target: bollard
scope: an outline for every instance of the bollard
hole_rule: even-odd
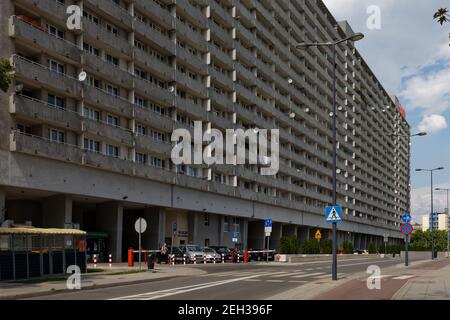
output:
[[[241,262],[240,261],[240,256],[241,255],[237,254],[237,263]]]
[[[248,263],[249,261],[249,253],[247,248],[244,253],[244,263]]]
[[[213,259],[213,264],[216,264],[216,257],[214,254]]]
[[[97,256],[98,255],[94,254],[93,259],[94,267],[96,267],[97,263]]]
[[[183,258],[183,265],[186,265],[186,256],[184,253]]]
[[[207,259],[205,255],[204,257],[203,261],[204,259],[204,264],[208,263],[207,262]]]
[[[194,265],[197,264],[196,260],[196,256],[194,254]]]
[[[109,254],[109,260],[108,258],[109,264],[110,269],[112,266],[112,254]]]
[[[128,267],[133,267],[134,265],[134,255],[133,248],[129,248],[128,251]]]
[[[225,260],[223,252],[221,255],[222,259],[222,263],[225,263]]]

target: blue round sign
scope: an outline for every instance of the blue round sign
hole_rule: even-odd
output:
[[[402,216],[402,221],[405,223],[410,223],[412,220],[412,218],[410,214],[406,214]]]

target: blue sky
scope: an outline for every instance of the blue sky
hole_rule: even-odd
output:
[[[430,175],[426,173],[415,173],[414,168],[429,168],[445,166],[447,170],[435,173],[435,187],[450,188],[450,43],[449,35],[450,24],[441,26],[433,20],[433,14],[440,7],[450,7],[450,1],[446,0],[425,1],[421,0],[323,0],[337,20],[347,20],[355,31],[364,33],[367,37],[357,44],[358,49],[380,81],[390,93],[398,96],[407,112],[407,118],[413,133],[424,130],[429,132],[429,136],[412,138],[412,213],[415,221],[421,221],[421,216],[429,212],[430,202]],[[379,8],[381,29],[370,29],[366,21],[371,21],[373,11],[368,13],[368,7],[374,5]],[[435,196],[435,208],[442,211],[446,206],[446,194],[437,192]]]

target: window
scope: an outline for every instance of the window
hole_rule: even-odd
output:
[[[83,17],[88,18],[86,19],[96,24],[99,24],[100,21],[98,17],[89,12],[85,11],[83,11]]]
[[[22,133],[29,134],[31,135],[32,134],[32,130],[30,126],[22,125],[24,124],[17,124],[17,130]]]
[[[110,84],[108,84],[106,88],[107,93],[116,97],[120,96],[119,95],[119,89],[116,87]]]
[[[101,88],[101,84],[100,80],[91,76],[88,76],[88,84],[93,87],[100,89]]]
[[[107,63],[117,66],[119,66],[119,59],[111,55],[107,54],[106,57],[106,59]]]
[[[98,141],[97,141],[90,139],[85,138],[84,141],[84,149],[88,151],[93,152],[100,153],[101,147],[101,143]]]
[[[165,167],[165,161],[159,158],[155,157],[151,156],[153,157],[150,157],[150,165],[157,168],[161,168]]]
[[[204,225],[206,226],[210,226],[210,214],[206,212],[204,214]]]
[[[159,141],[163,141],[167,140],[165,138],[165,134],[154,130],[151,130],[150,132],[150,136],[155,140]]]
[[[47,24],[47,27],[48,33],[56,37],[61,39],[65,39],[65,35],[64,31],[63,31],[56,27],[52,25]]]
[[[61,64],[53,60],[49,60],[49,68],[50,70],[60,74],[65,74],[65,69],[64,65]]]
[[[224,223],[223,221],[224,227],[224,232],[228,232],[230,231],[229,222],[229,217],[227,216],[224,217]]]
[[[147,100],[141,97],[137,96],[135,96],[135,105],[140,106],[138,107],[146,108],[147,106]]]
[[[50,141],[60,143],[64,143],[65,141],[65,136],[64,132],[60,131],[56,129],[49,129],[49,137]]]
[[[147,135],[147,129],[144,125],[138,124],[136,124],[136,134],[139,135],[143,136]]]
[[[147,80],[147,73],[144,71],[138,68],[135,68],[135,73],[136,77],[140,78],[141,79]]]
[[[64,109],[65,107],[65,102],[64,98],[59,97],[54,95],[48,94],[48,106],[53,107],[59,109]]]
[[[86,107],[84,107],[83,112],[84,117],[88,119],[94,120],[95,121],[99,121],[100,117],[100,113],[99,111],[92,108]]]
[[[106,23],[106,29],[110,32],[116,36],[118,35],[118,29],[114,26],[108,23]]]
[[[108,114],[107,117],[107,124],[112,126],[119,127],[120,124],[119,119],[118,117]]]
[[[240,232],[240,218],[236,217],[234,217],[233,220],[233,231],[236,232]]]
[[[112,145],[108,144],[106,150],[106,154],[109,156],[117,158],[119,157],[119,147]]]
[[[90,54],[94,55],[98,57],[100,56],[100,50],[85,42],[84,41],[83,46],[84,51]]]
[[[136,152],[135,156],[136,160],[136,163],[142,164],[146,164],[147,160],[147,155],[145,154],[140,153]]]

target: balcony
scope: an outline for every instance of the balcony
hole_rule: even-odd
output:
[[[218,83],[226,88],[226,89],[231,91],[233,88],[233,83],[234,83],[232,79],[229,75],[222,73],[218,71],[213,68],[210,68],[209,72],[211,77],[211,80]]]
[[[207,89],[205,84],[197,80],[195,80],[190,77],[186,74],[179,72],[176,75],[176,80],[178,85],[180,85],[193,92],[205,98],[207,97]]]
[[[257,60],[254,53],[250,50],[245,47],[241,44],[237,42],[235,44],[236,53],[240,60],[242,60],[247,65],[252,67],[256,65],[256,60]]]
[[[222,28],[213,22],[211,22],[210,25],[211,35],[213,36],[221,42],[224,46],[228,48],[232,48],[233,44],[233,40],[230,31]]]
[[[177,9],[179,9],[184,12],[185,12],[191,16],[192,20],[192,22],[196,22],[197,26],[203,29],[206,28],[206,24],[207,20],[205,15],[203,14],[202,10],[192,5],[189,0],[177,0],[176,3]]]
[[[206,51],[207,47],[207,43],[205,38],[201,31],[193,31],[187,24],[180,22],[177,21],[176,25],[176,29],[177,37],[181,38],[197,49],[201,51]]]
[[[250,104],[254,104],[256,96],[254,92],[248,89],[240,84],[236,83],[235,85],[236,93],[243,98]]]
[[[245,41],[248,44],[254,46],[256,40],[256,36],[248,29],[241,24],[242,23],[237,23],[236,26],[236,32],[238,37],[241,41]]]
[[[217,1],[213,0],[209,1],[208,2],[210,7],[211,13],[221,20],[222,23],[229,24],[229,28],[231,25],[230,21],[232,21],[232,18],[230,12],[221,6]]]
[[[160,24],[167,29],[171,30],[175,28],[175,22],[174,18],[168,10],[163,8],[154,1],[144,0],[135,0],[134,5],[139,9],[149,15]]]
[[[133,50],[132,46],[128,41],[128,40],[122,37],[116,36],[105,28],[94,23],[86,19],[83,19],[83,26],[84,34],[92,38],[96,41],[99,41],[106,45],[111,49],[115,50],[116,52],[128,57],[132,55],[132,50]]]
[[[101,75],[105,78],[110,80],[112,82],[120,85],[123,87],[130,89],[133,87],[133,75],[127,71],[120,68],[112,64],[107,62],[99,57],[91,54],[85,54],[85,63],[88,68]]]
[[[225,94],[220,94],[213,90],[210,90],[210,92],[209,96],[212,101],[221,107],[228,111],[233,111],[233,101]]]
[[[102,12],[109,16],[108,17],[114,21],[121,21],[121,26],[127,29],[131,29],[132,25],[133,18],[129,12],[124,8],[118,5],[112,0],[86,0],[85,4],[88,8],[90,5],[95,12]]]
[[[255,16],[251,11],[240,2],[236,1],[235,3],[236,9],[236,15],[240,16],[242,20],[244,20],[249,24],[255,24],[256,17]],[[255,6],[255,1],[251,1],[253,6],[254,8]]]
[[[135,142],[137,150],[138,149],[143,149],[156,154],[166,157],[170,157],[171,155],[172,146],[171,143],[164,142],[160,141],[157,141],[148,136],[138,135],[135,138]]]
[[[79,63],[81,62],[81,50],[74,44],[65,40],[55,37],[20,19],[15,16],[10,17],[9,35],[14,38],[45,52],[54,54],[56,53],[66,58]]]
[[[169,132],[172,131],[172,119],[167,116],[163,116],[159,114],[154,112],[147,108],[141,107],[134,105],[134,116],[138,122],[142,122],[154,128]]]
[[[134,24],[134,28],[135,32],[144,37],[162,50],[171,55],[175,55],[175,44],[173,40],[152,28],[152,27],[137,19]]]
[[[171,184],[175,184],[175,173],[161,168],[157,168],[152,166],[141,164],[136,163],[135,168],[135,175],[138,177],[145,178],[162,182]]]
[[[238,76],[239,77],[243,78],[248,84],[255,85],[256,81],[256,77],[254,73],[241,65],[242,64],[238,63],[236,65],[236,69]]]
[[[175,69],[171,66],[155,57],[137,48],[134,48],[134,58],[138,64],[143,64],[147,68],[157,75],[167,80],[174,81],[175,77]]]
[[[130,161],[105,155],[100,153],[89,152],[85,152],[84,156],[84,160],[83,164],[100,169],[109,171],[116,172],[128,175],[134,175],[134,163]]]
[[[86,86],[84,92],[84,97],[88,103],[93,104],[101,108],[129,118],[133,117],[132,116],[133,105],[127,100],[107,93],[107,92],[100,89],[89,86]]]
[[[155,85],[155,84],[144,79],[135,78],[135,89],[139,95],[145,95],[150,98],[168,106],[173,106],[174,102],[174,94],[165,89]]]
[[[177,60],[189,66],[197,72],[198,72],[203,75],[207,75],[208,66],[202,57],[193,54],[186,49],[178,46],[177,49],[177,55],[176,53]]]
[[[56,160],[80,164],[82,163],[83,151],[76,146],[60,143],[53,142],[42,137],[28,135],[15,131],[10,134],[10,151],[21,153],[33,156],[38,156]]]
[[[80,132],[81,130],[81,122],[79,114],[75,112],[48,106],[46,102],[22,95],[11,95],[10,97],[9,112],[12,114],[30,121],[35,121],[44,122],[58,127]]]
[[[210,46],[210,50],[212,58],[215,58],[219,60],[224,64],[228,66],[232,66],[234,62],[231,57],[230,54],[226,53],[223,51],[219,49],[213,44]]]
[[[206,120],[207,118],[207,112],[204,107],[200,104],[196,104],[189,100],[180,98],[181,97],[177,97],[176,100],[176,107],[177,109],[185,112],[197,119]]]
[[[90,133],[101,137],[107,140],[114,142],[118,142],[122,144],[130,146],[133,140],[132,138],[133,134],[132,131],[123,128],[111,126],[104,122],[89,120],[91,119],[84,119],[82,123],[82,131]]]
[[[15,69],[15,76],[26,82],[33,82],[34,85],[49,88],[54,91],[58,91],[61,93],[75,97],[81,97],[81,83],[76,79],[53,71],[44,66],[24,58],[14,55],[13,58],[13,62]]]

